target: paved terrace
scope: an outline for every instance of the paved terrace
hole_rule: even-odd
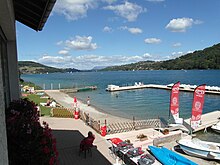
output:
[[[80,120],[71,119],[67,118],[42,117],[40,118],[41,124],[44,120],[48,123],[50,128],[52,128],[52,133],[57,140],[57,149],[59,153],[59,164],[62,165],[71,165],[75,164],[84,165],[110,165],[116,162],[115,161],[109,154],[108,148],[110,145],[108,142],[88,126],[86,126],[84,122]],[[84,158],[84,154],[79,155],[79,146],[80,142],[83,138],[87,136],[88,131],[92,131],[95,135],[96,139],[95,137],[94,145],[97,145],[97,149],[95,148],[92,149],[92,155],[91,157],[88,153]]]

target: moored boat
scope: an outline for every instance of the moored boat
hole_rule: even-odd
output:
[[[182,139],[177,142],[182,150],[187,154],[189,155],[198,157],[208,159],[216,160],[220,160],[220,143],[217,143],[205,141],[200,140],[200,139],[195,138],[193,139]]]
[[[149,145],[150,150],[157,159],[164,165],[197,165],[197,164],[190,160],[170,150],[164,147],[158,148],[160,147],[150,146]]]
[[[216,132],[219,133],[220,133],[220,122],[219,122],[216,124],[212,125],[211,129]]]

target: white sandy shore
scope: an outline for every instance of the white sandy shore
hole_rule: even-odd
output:
[[[78,107],[79,107],[81,111],[88,113],[92,118],[96,120],[100,120],[101,124],[105,124],[104,123],[106,119],[107,123],[108,124],[116,122],[119,122],[128,121],[129,119],[119,117],[111,115],[112,114],[107,114],[98,110],[94,107],[93,106],[89,106],[81,101],[79,100],[77,100]],[[73,109],[73,98],[69,96],[69,95],[59,91],[60,90],[45,90],[46,95],[47,94],[57,102],[64,107],[67,108]]]

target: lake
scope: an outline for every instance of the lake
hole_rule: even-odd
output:
[[[114,92],[113,93],[105,91],[106,87],[111,84],[122,86],[129,85],[134,85],[135,82],[142,82],[145,84],[160,84],[165,85],[179,81],[183,84],[188,84],[195,85],[206,84],[210,86],[220,86],[220,70],[175,70],[168,71],[165,70],[161,71],[125,71],[103,72],[84,72],[64,73],[42,74],[22,75],[21,77],[26,81],[31,81],[45,89],[58,89],[59,87],[64,88],[80,87],[85,86],[95,85],[99,88],[93,91],[81,92],[71,95],[75,95],[80,99],[86,101],[87,96],[90,96],[91,104],[110,114],[131,118],[134,116],[139,119],[145,119],[161,117],[167,119],[169,114],[170,90],[152,89],[144,89]],[[193,93],[180,91],[180,117],[187,118],[191,118],[191,110],[193,95]],[[210,95],[206,94],[204,106],[203,113],[212,112],[210,111],[220,110],[220,95]]]

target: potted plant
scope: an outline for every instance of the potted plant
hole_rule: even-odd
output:
[[[37,165],[42,164],[53,165],[57,164],[58,153],[56,149],[56,139],[52,135],[51,130],[46,122],[44,122],[42,127],[39,121],[39,117],[37,114],[37,108],[35,103],[30,101],[27,99],[22,99],[11,102],[8,109],[6,109],[6,118],[7,138],[8,146],[9,164],[26,164]]]

